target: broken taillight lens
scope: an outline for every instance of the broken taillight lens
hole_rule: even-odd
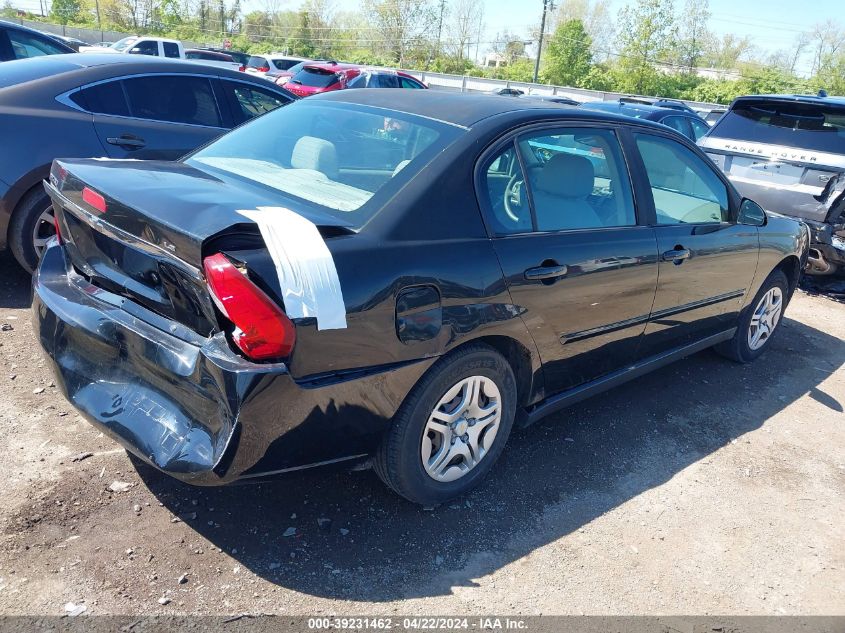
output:
[[[251,360],[263,360],[284,358],[290,355],[295,343],[295,328],[292,322],[278,306],[221,252],[204,258],[203,264],[207,283],[213,299],[218,308],[235,327],[232,337],[239,349]]]

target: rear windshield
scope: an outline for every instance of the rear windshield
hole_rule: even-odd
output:
[[[333,71],[317,68],[305,67],[291,78],[292,83],[297,83],[306,86],[318,88],[325,88],[335,83],[338,79],[336,73]]]
[[[808,103],[765,101],[737,102],[714,126],[711,136],[721,138],[758,142],[839,154],[845,153],[845,106]]]
[[[294,66],[298,63],[297,60],[285,59],[275,59],[271,61],[277,70],[287,70]]]
[[[264,67],[268,67],[268,63],[266,59],[262,57],[255,56],[251,56],[248,61],[247,66],[250,68],[256,69]]]
[[[460,128],[417,116],[343,103],[331,104],[299,101],[260,117],[230,132],[186,159],[188,163],[200,169],[215,171],[244,179],[321,208],[355,226],[361,226],[397,189],[399,183],[407,181],[462,132]]]

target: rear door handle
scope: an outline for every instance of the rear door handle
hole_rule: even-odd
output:
[[[684,248],[675,248],[667,251],[662,254],[663,261],[672,262],[679,265],[685,260],[689,258],[691,254],[689,250]]]
[[[129,149],[139,149],[145,147],[146,144],[144,140],[136,137],[128,136],[122,136],[118,137],[107,137],[107,143]]]
[[[565,276],[568,271],[568,267],[565,265],[554,265],[552,266],[541,266],[527,269],[524,273],[525,279],[534,281],[537,280],[545,280],[554,279]]]

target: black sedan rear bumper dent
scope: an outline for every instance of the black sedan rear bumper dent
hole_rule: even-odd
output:
[[[34,328],[40,343],[50,357],[59,387],[75,407],[90,421],[138,457],[167,474],[196,485],[211,485],[324,463],[364,457],[373,450],[406,393],[435,359],[341,377],[327,377],[304,383],[293,380],[284,364],[253,364],[232,353],[221,333],[207,339],[130,301],[92,285],[70,268],[61,245],[49,247],[33,279]]]

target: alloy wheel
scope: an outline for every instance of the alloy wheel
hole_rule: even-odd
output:
[[[748,347],[754,352],[765,345],[774,332],[782,314],[783,306],[783,293],[780,287],[773,285],[763,296],[758,303],[752,315],[747,335]]]
[[[32,237],[33,241],[33,245],[36,255],[40,259],[46,247],[46,243],[48,239],[56,234],[54,219],[54,212],[52,206],[50,206],[42,212],[34,224]]]
[[[462,380],[449,389],[441,398],[430,415],[422,435],[421,454],[423,467],[429,476],[439,482],[452,482],[466,475],[488,454],[495,440],[501,420],[502,409],[500,392],[494,381],[484,376],[472,376]]]

